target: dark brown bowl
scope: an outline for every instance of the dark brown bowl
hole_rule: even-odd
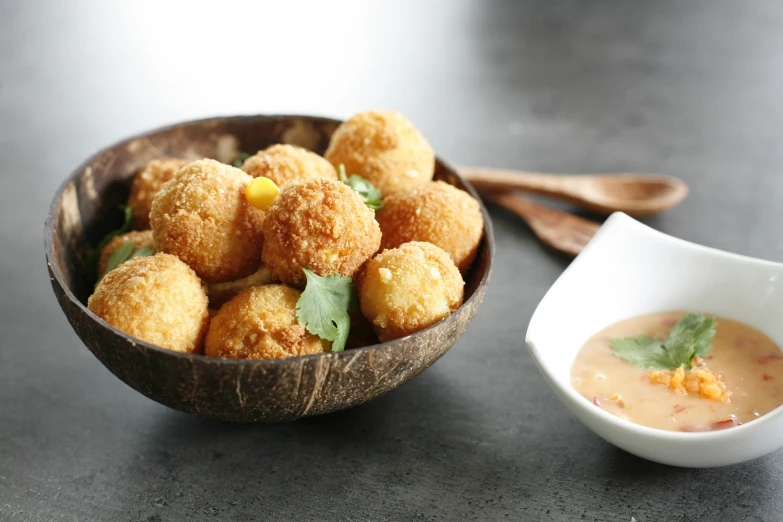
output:
[[[150,160],[168,155],[197,159],[207,156],[229,163],[238,151],[254,152],[275,143],[292,143],[323,153],[339,120],[303,116],[244,116],[215,118],[182,123],[133,137],[100,151],[73,172],[55,195],[45,227],[45,248],[49,274],[56,297],[76,333],[97,358],[118,378],[144,395],[171,408],[209,418],[243,422],[277,422],[341,410],[369,401],[415,377],[442,356],[457,340],[480,307],[489,281],[494,249],[493,232],[488,212],[481,206],[486,228],[476,263],[466,277],[465,303],[447,318],[420,332],[394,341],[340,352],[275,360],[227,360],[169,351],[125,334],[94,315],[85,305],[93,284],[80,277],[79,266],[90,245],[96,244],[107,232],[119,226],[121,217],[117,207],[125,203],[133,174]],[[480,201],[474,189],[441,160],[437,160],[435,178],[459,187]]]

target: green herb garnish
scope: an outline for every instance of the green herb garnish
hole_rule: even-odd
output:
[[[234,167],[239,168],[241,168],[244,163],[244,162],[252,155],[245,152],[239,152],[235,158],[232,163]]]
[[[89,252],[82,264],[82,274],[85,280],[91,284],[95,281],[98,276],[98,268],[100,256],[102,251],[114,237],[124,234],[130,231],[133,211],[130,206],[121,207],[124,213],[124,221],[121,227],[107,234],[97,246]]]
[[[695,357],[706,357],[712,349],[711,341],[715,335],[717,322],[714,318],[695,313],[688,313],[672,328],[667,339],[661,340],[643,334],[635,338],[619,338],[612,341],[611,348],[617,356],[638,367],[656,370],[675,370],[682,366],[690,370]]]
[[[154,255],[154,250],[148,247],[142,247],[134,248],[134,244],[130,241],[128,241],[118,248],[113,250],[108,259],[106,269],[103,274],[100,275],[99,281],[109,272],[116,268],[124,262],[136,257],[145,257]]]
[[[307,268],[303,268],[307,281],[306,287],[296,304],[298,321],[305,326],[308,332],[325,340],[333,341],[332,352],[338,352],[343,351],[350,331],[350,320],[349,311],[353,308],[355,301],[355,291],[351,278],[341,275],[319,276]]]
[[[346,174],[345,166],[341,163],[338,168],[340,180],[349,186],[354,190],[359,193],[368,207],[375,210],[379,210],[382,208],[381,191],[373,186],[369,181],[362,177],[354,174],[349,177]]]

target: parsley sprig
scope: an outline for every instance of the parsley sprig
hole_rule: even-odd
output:
[[[340,180],[349,186],[354,190],[359,193],[368,207],[377,211],[382,208],[381,191],[373,186],[371,182],[360,176],[355,174],[347,177],[344,165],[340,164],[338,169]]]
[[[350,318],[349,311],[354,308],[356,296],[352,278],[341,275],[319,276],[307,268],[303,268],[307,282],[306,286],[297,303],[297,317],[300,323],[306,327],[307,331],[325,340],[332,341],[332,352],[338,352],[343,351],[350,331]]]
[[[657,339],[644,334],[634,338],[619,338],[612,341],[611,348],[617,356],[638,367],[656,370],[675,370],[683,365],[687,369],[691,369],[695,357],[705,358],[712,350],[711,340],[715,337],[717,322],[714,318],[695,313],[688,313],[672,328],[667,339],[663,340]]]

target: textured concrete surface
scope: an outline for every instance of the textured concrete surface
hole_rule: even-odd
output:
[[[417,379],[376,401],[347,412],[290,424],[267,426],[226,425],[179,414],[142,397],[118,381],[79,343],[58,307],[46,276],[42,242],[43,221],[53,190],[73,167],[95,150],[129,134],[173,121],[217,114],[298,112],[343,117],[366,107],[392,107],[412,117],[441,155],[455,162],[567,172],[664,172],[684,178],[693,194],[681,208],[647,222],[669,234],[740,253],[783,261],[783,150],[778,143],[783,132],[783,5],[770,1],[553,1],[485,2],[473,1],[231,4],[209,11],[185,2],[30,2],[0,3],[0,241],[0,520],[526,520],[783,520],[783,456],[780,452],[744,465],[714,470],[686,470],[652,464],[625,454],[594,436],[563,408],[545,385],[521,343],[533,308],[568,262],[542,249],[518,220],[500,211],[493,212],[499,249],[494,276],[483,308],[455,348]]]

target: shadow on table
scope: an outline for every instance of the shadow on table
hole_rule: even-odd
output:
[[[759,513],[779,512],[781,503],[775,477],[774,455],[746,463],[727,467],[703,469],[683,468],[655,463],[632,455],[607,443],[600,454],[603,464],[596,467],[600,483],[607,484],[603,491],[596,491],[597,498],[610,505],[615,503],[620,507],[624,502],[627,507],[645,505],[656,513],[660,519],[683,515],[688,520],[761,520]]]
[[[125,466],[126,498],[116,500],[133,518],[160,520],[216,515],[234,519],[317,518],[318,510],[340,510],[342,506],[373,506],[390,501],[400,504],[395,509],[402,520],[414,518],[425,503],[437,510],[442,498],[456,496],[466,507],[475,500],[477,504],[486,486],[495,496],[503,478],[528,474],[531,470],[496,453],[491,445],[481,442],[492,427],[480,422],[481,412],[468,411],[470,402],[460,397],[458,383],[447,382],[435,369],[397,390],[371,402],[349,410],[283,424],[265,425],[243,425],[211,421],[163,409],[153,428],[135,451],[135,457]],[[412,504],[399,501],[409,496],[416,499]],[[372,518],[370,510],[359,519]]]
[[[125,465],[119,486],[126,494],[114,502],[133,519],[162,521],[208,517],[249,520],[295,520],[322,519],[327,511],[337,518],[367,520],[392,511],[401,520],[435,516],[453,521],[471,513],[479,519],[493,519],[506,512],[525,519],[546,520],[573,519],[585,514],[590,519],[616,519],[620,515],[636,516],[637,520],[661,520],[689,512],[688,520],[743,520],[781,508],[774,475],[775,461],[768,458],[738,466],[704,470],[685,469],[651,463],[621,451],[594,436],[567,413],[554,407],[543,388],[539,397],[530,397],[549,418],[544,422],[529,421],[522,403],[520,414],[501,415],[465,396],[462,387],[435,368],[399,389],[365,405],[347,411],[277,425],[243,425],[204,420],[162,408],[147,436],[142,438]]]

